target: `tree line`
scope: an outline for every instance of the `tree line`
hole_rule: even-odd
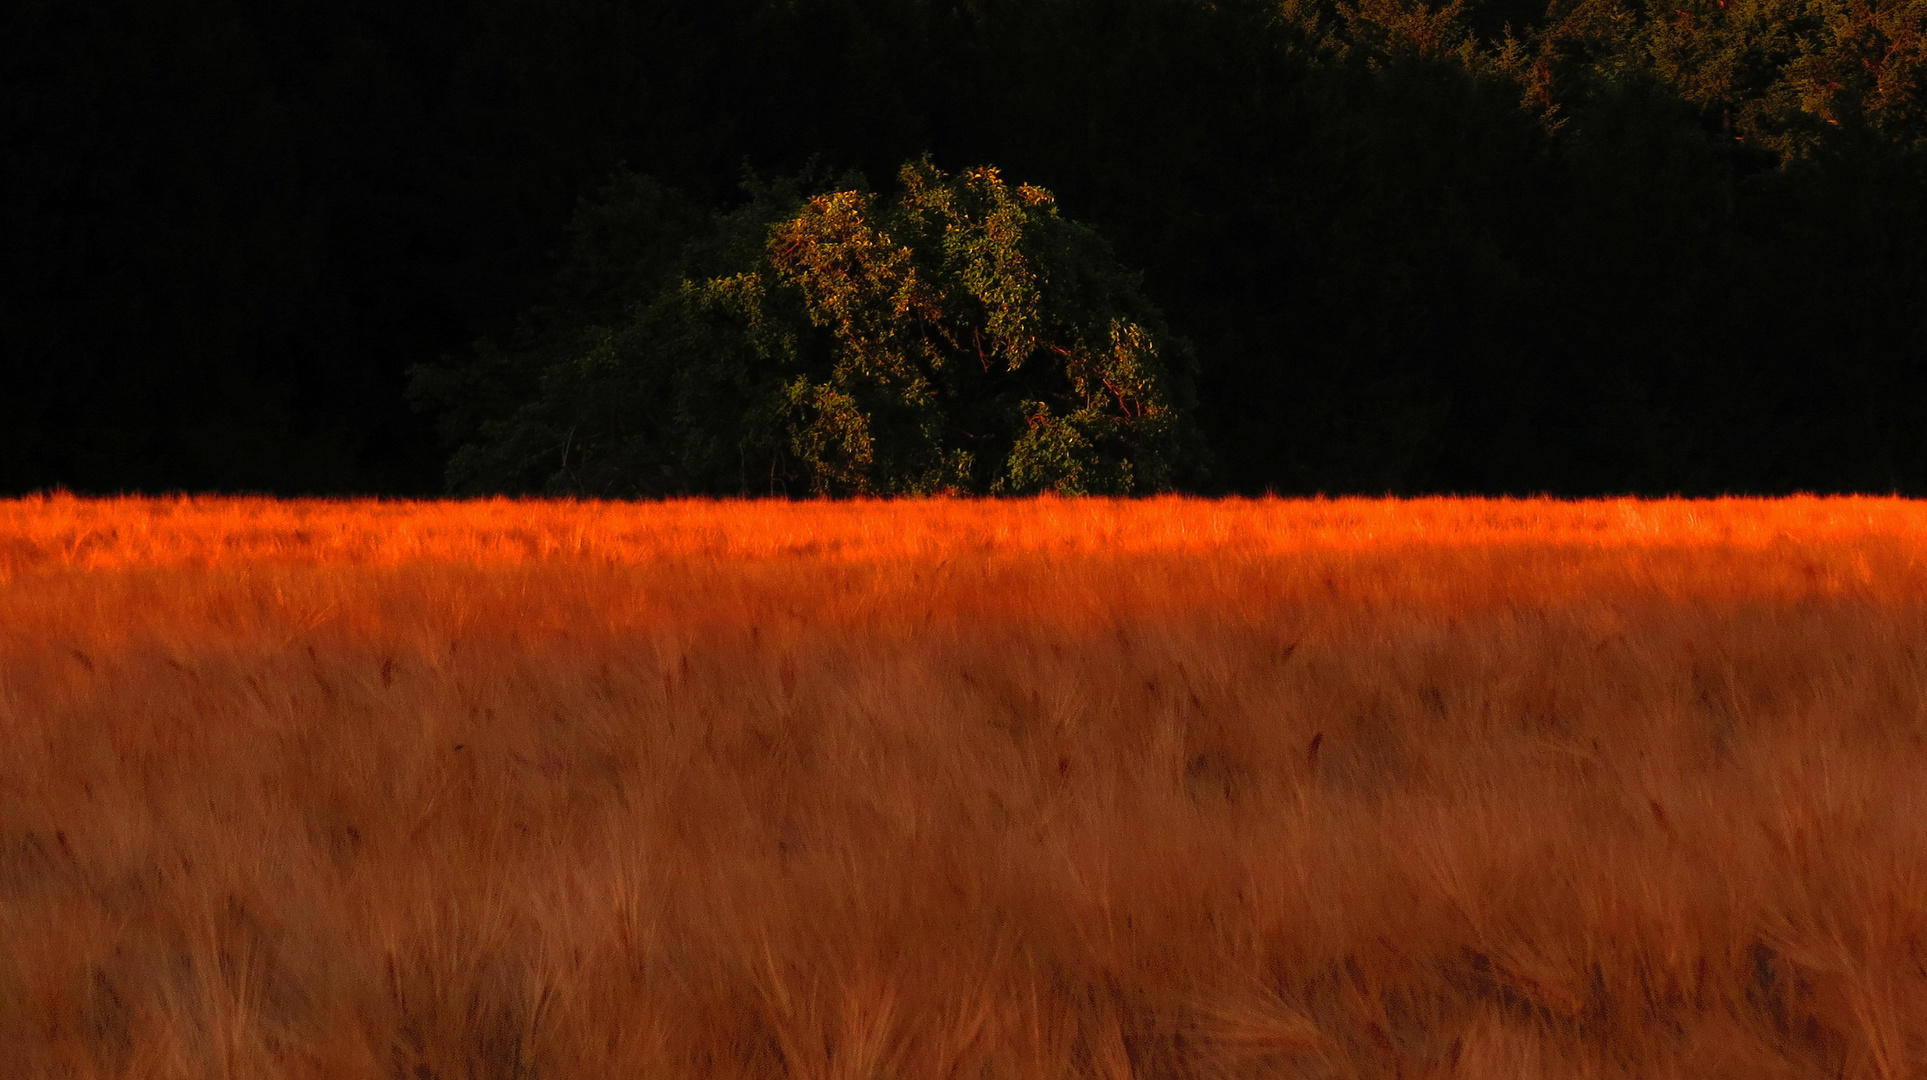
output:
[[[0,13],[0,222],[0,488],[424,494],[483,490],[597,493],[1111,490],[1513,493],[1927,491],[1925,2],[1535,0],[1216,0],[436,0],[410,5],[222,0],[26,0]]]

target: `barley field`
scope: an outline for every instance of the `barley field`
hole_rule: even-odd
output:
[[[946,1080],[1325,1078],[1901,1078],[1927,1065],[1927,505],[1885,499],[1684,502],[1059,500],[806,503],[357,502],[43,497],[0,505],[0,1075],[36,1078]]]

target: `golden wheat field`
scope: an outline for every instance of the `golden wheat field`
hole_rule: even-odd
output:
[[[1873,499],[1690,502],[1049,500],[816,503],[314,502],[46,497],[0,504],[0,1076],[81,1078],[1034,1080],[1283,1077],[1909,1077],[1927,1062],[1927,504]]]

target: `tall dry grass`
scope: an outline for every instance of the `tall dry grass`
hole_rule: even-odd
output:
[[[403,504],[39,499],[0,506],[0,1074],[27,1077],[767,1078],[1690,1077],[1911,1077],[1927,1062],[1927,507],[1882,500],[1689,503],[1410,502],[755,504]]]

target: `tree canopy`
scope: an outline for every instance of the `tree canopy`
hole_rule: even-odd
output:
[[[562,271],[555,304],[536,310],[507,346],[484,342],[472,363],[419,369],[417,394],[455,406],[450,484],[458,490],[521,490],[594,495],[737,494],[1137,493],[1164,490],[1199,474],[1203,444],[1192,423],[1191,357],[1097,233],[1060,215],[1053,195],[1036,185],[1008,183],[990,166],[948,176],[925,160],[901,168],[895,193],[882,199],[850,178],[808,194],[802,181],[750,185],[747,205],[703,224],[655,181],[625,173],[577,213],[575,254]],[[620,308],[585,285],[612,271],[635,291]],[[664,269],[638,271],[608,258],[612,246]]]

